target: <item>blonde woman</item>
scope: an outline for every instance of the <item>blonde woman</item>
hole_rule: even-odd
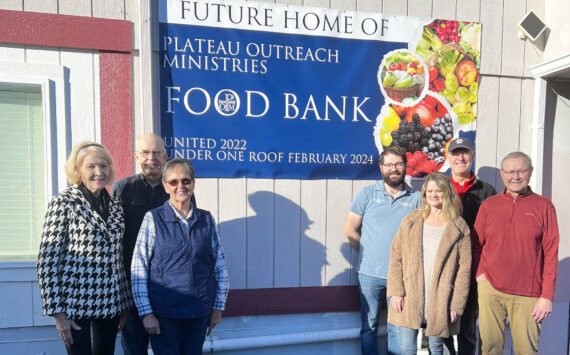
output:
[[[106,148],[96,142],[84,141],[74,146],[66,164],[67,180],[73,184],[51,199],[46,214],[38,259],[38,275],[43,304],[43,314],[54,317],[59,334],[65,344],[68,354],[113,354],[116,336],[124,321],[123,316],[131,303],[122,257],[122,240],[124,229],[124,217],[119,201],[109,196],[104,186],[112,183],[115,173],[113,160]]]
[[[443,354],[443,339],[459,332],[459,318],[465,306],[469,289],[471,269],[471,248],[469,227],[460,215],[461,203],[449,177],[443,173],[435,172],[427,176],[421,192],[421,206],[404,218],[392,244],[386,296],[391,297],[388,315],[388,322],[400,326],[401,355],[416,354],[417,350],[416,338],[419,328],[425,324],[431,355]]]

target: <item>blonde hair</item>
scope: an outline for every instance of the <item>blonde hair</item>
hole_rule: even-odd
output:
[[[109,175],[105,185],[111,184],[114,180],[115,176],[115,168],[113,158],[107,149],[101,144],[91,141],[82,141],[73,146],[72,150],[65,165],[65,171],[67,179],[70,184],[81,184],[82,182],[79,170],[82,165],[85,158],[91,152],[97,152],[102,158],[106,160],[109,165]]]
[[[428,217],[431,211],[431,207],[427,201],[426,194],[427,186],[429,182],[434,182],[438,188],[442,191],[444,196],[442,208],[443,216],[451,220],[455,219],[461,215],[462,205],[456,190],[452,183],[450,178],[446,174],[439,172],[433,172],[427,176],[423,185],[421,193],[421,204],[419,208],[422,212],[424,219]]]

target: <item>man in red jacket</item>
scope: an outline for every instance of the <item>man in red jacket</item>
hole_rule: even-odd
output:
[[[550,200],[534,193],[528,186],[533,169],[531,159],[523,152],[514,152],[507,155],[501,163],[501,176],[505,186],[504,192],[489,198],[482,203],[474,226],[473,251],[473,259],[478,284],[479,324],[483,354],[503,354],[506,318],[509,318],[515,354],[537,354],[542,320],[551,315],[557,269],[559,236],[555,209]]]

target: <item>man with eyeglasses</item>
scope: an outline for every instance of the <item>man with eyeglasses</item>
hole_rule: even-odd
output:
[[[476,219],[473,234],[473,260],[478,285],[479,323],[483,354],[502,354],[505,340],[505,323],[508,316],[515,354],[537,354],[542,321],[552,313],[552,300],[554,295],[558,258],[559,235],[555,209],[550,200],[534,193],[529,186],[533,169],[530,157],[523,152],[514,152],[509,154],[502,160],[500,173],[505,187],[504,192],[488,199],[483,202]]]
[[[138,137],[136,141],[136,150],[134,156],[137,163],[141,170],[141,173],[117,181],[112,188],[112,195],[120,200],[125,214],[125,232],[123,240],[123,258],[128,279],[130,282],[130,266],[139,230],[145,214],[150,210],[163,205],[169,198],[162,184],[163,169],[167,159],[167,155],[163,139],[159,135],[148,133]],[[149,337],[135,308],[127,313],[127,320],[122,332],[122,345],[125,355],[148,354]],[[194,194],[191,201],[195,205]]]
[[[379,165],[383,180],[373,185],[363,188],[357,195],[346,218],[344,233],[352,247],[359,252],[358,265],[358,275],[361,304],[361,349],[363,355],[378,354],[377,334],[379,326],[379,318],[381,307],[386,295],[386,288],[391,244],[402,220],[405,216],[419,206],[420,194],[412,189],[404,183],[406,168],[406,151],[399,147],[388,147],[380,154]],[[388,346],[380,353],[400,354],[398,327],[388,324]]]
[[[449,142],[447,158],[451,171],[450,176],[453,184],[462,202],[462,215],[472,232],[474,223],[481,204],[484,200],[497,194],[495,188],[486,182],[479,180],[472,170],[472,166],[475,154],[473,142],[466,138],[457,138]],[[476,281],[473,277],[465,309],[460,319],[460,332],[457,336],[458,344],[458,355],[474,355],[477,345],[476,322],[478,313]],[[444,343],[451,355],[455,354],[454,342],[453,337],[448,337]]]

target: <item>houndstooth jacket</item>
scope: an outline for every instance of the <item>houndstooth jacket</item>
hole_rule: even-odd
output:
[[[52,198],[47,209],[38,259],[38,277],[43,303],[43,315],[51,315],[61,312],[66,312],[68,317],[73,319],[86,318],[110,318],[124,313],[132,303],[122,257],[122,241],[124,229],[124,216],[122,208],[118,200],[111,198],[109,205],[109,216],[106,223],[96,211],[91,209],[89,203],[77,186],[73,185]]]

